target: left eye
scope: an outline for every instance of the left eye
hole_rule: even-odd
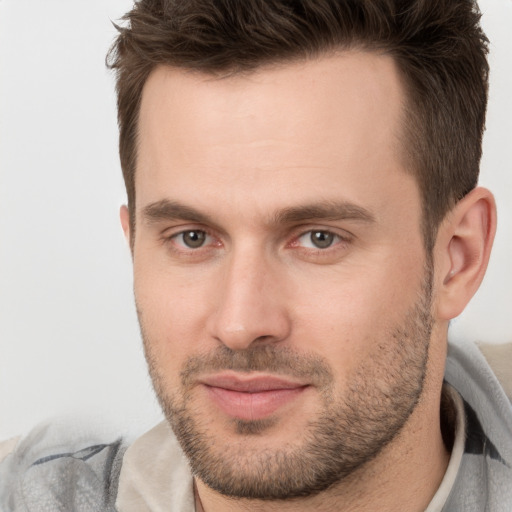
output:
[[[189,230],[177,234],[172,237],[177,244],[189,249],[196,249],[201,247],[207,243],[210,237],[205,231],[199,230]]]
[[[332,246],[336,242],[340,240],[339,236],[331,232],[323,230],[313,230],[301,235],[298,239],[300,245],[307,248],[322,249],[326,249]]]

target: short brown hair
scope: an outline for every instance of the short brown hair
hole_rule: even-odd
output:
[[[120,136],[120,157],[128,198],[131,221],[134,229],[135,187],[134,182],[137,154],[138,117],[143,87],[150,72],[158,65],[163,64],[211,74],[248,72],[265,64],[312,58],[335,50],[355,48],[386,53],[395,58],[407,90],[404,145],[411,169],[418,182],[423,202],[423,229],[427,250],[432,250],[439,224],[449,210],[477,184],[488,89],[487,39],[480,27],[480,13],[475,1],[461,0],[138,0],[131,11],[124,16],[125,26],[117,27],[120,32],[107,57],[107,64],[116,71]]]

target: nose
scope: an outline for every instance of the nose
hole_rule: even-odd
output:
[[[209,318],[209,330],[211,335],[225,345],[233,350],[244,350],[256,343],[274,343],[286,339],[290,333],[291,324],[285,297],[285,289],[282,272],[280,273],[278,264],[274,264],[260,255],[243,253],[231,255],[224,265],[222,276],[220,280],[218,300],[213,313]]]

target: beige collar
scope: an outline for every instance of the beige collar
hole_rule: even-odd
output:
[[[116,507],[119,512],[195,512],[192,475],[187,460],[167,422],[164,421],[139,438],[129,447],[124,456],[119,485]]]

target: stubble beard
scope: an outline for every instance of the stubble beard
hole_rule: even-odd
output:
[[[428,360],[428,349],[432,329],[431,302],[432,272],[427,272],[418,301],[409,311],[401,324],[385,337],[376,339],[372,355],[355,371],[342,395],[336,394],[333,375],[328,362],[321,357],[302,354],[274,345],[255,346],[243,351],[233,351],[223,345],[212,353],[189,358],[182,371],[180,392],[171,395],[165,387],[165,368],[161,368],[151,350],[152,344],[144,333],[142,316],[139,312],[149,370],[160,405],[190,463],[193,474],[211,488],[226,496],[262,500],[280,500],[313,496],[340,482],[373,459],[399,434],[417,405],[422,394]],[[261,441],[251,448],[251,440],[270,431],[280,421],[274,418],[251,421],[233,420],[235,433],[216,438],[209,431],[206,414],[193,405],[193,378],[201,372],[228,369],[244,372],[257,370],[300,378],[306,376],[312,381],[319,394],[323,412],[308,422],[301,432],[293,432],[293,440],[277,449],[261,449]]]

